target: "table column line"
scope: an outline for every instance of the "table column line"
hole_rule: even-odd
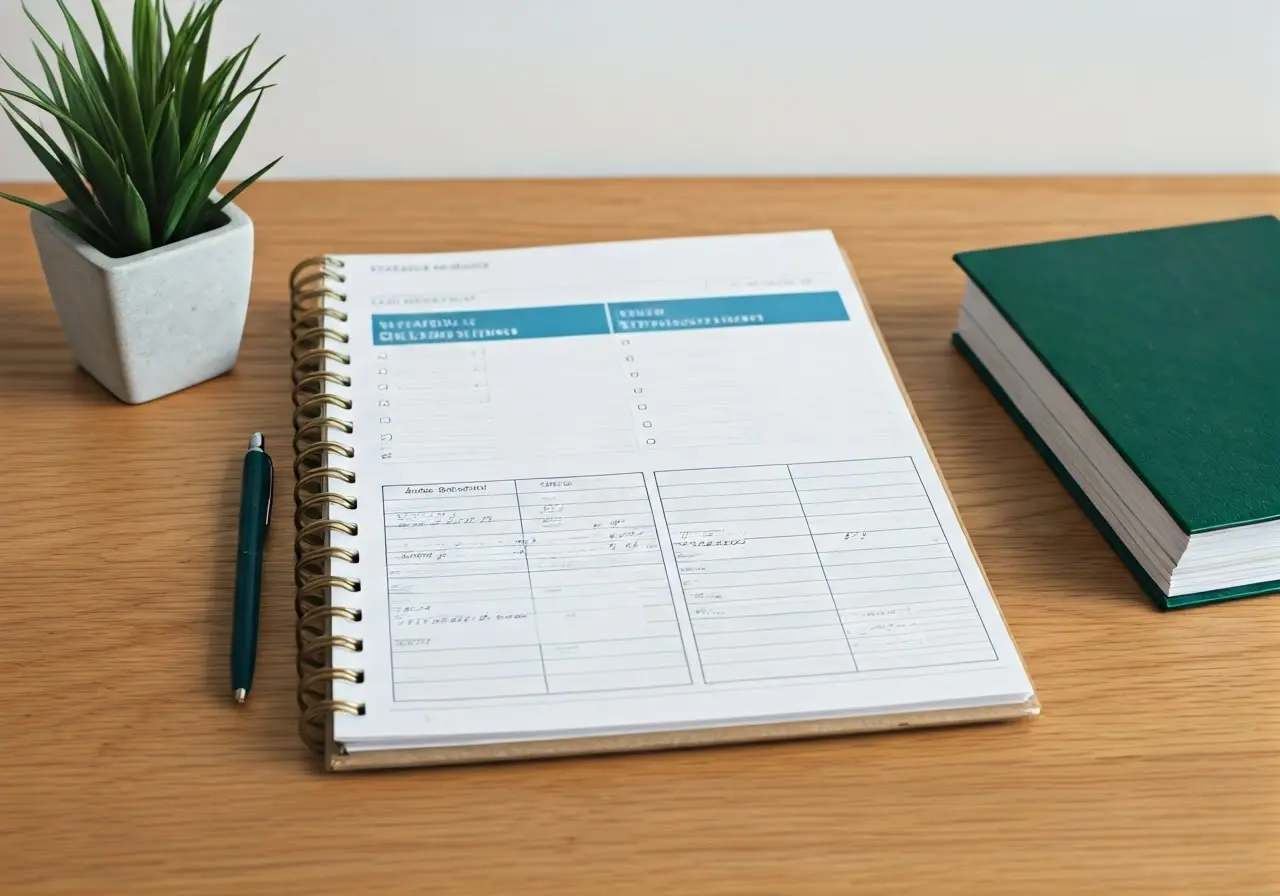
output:
[[[836,600],[827,575],[820,551],[816,544],[816,540],[809,522],[803,500],[798,491],[790,465],[786,463],[785,467],[803,517],[814,549],[814,553],[820,567],[839,624],[853,663],[855,672],[859,671],[856,657],[852,648],[839,606]]]
[[[523,512],[520,500],[518,480],[511,480],[517,507],[518,519],[521,531],[521,547],[526,567],[526,574],[529,585],[530,600],[533,611],[533,618],[535,630],[538,640],[538,646],[545,690],[550,695],[549,683],[546,670],[544,649],[539,624],[535,589],[532,581],[531,568],[529,561],[527,537],[523,525]]]

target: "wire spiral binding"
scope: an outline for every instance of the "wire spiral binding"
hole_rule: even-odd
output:
[[[363,640],[349,633],[362,617],[361,609],[335,604],[335,594],[360,592],[359,577],[339,574],[341,566],[359,564],[359,551],[332,545],[333,535],[357,536],[357,524],[333,517],[334,510],[356,510],[357,498],[331,489],[356,482],[355,473],[334,464],[354,457],[355,449],[338,438],[354,433],[353,421],[340,415],[353,409],[353,402],[331,388],[350,388],[352,379],[340,370],[350,365],[350,356],[340,349],[350,341],[342,328],[349,316],[334,305],[346,302],[346,296],[329,285],[345,281],[340,260],[319,256],[301,262],[290,273],[294,449],[295,597],[299,722],[299,735],[312,752],[322,753],[330,739],[333,713],[364,714],[365,703],[334,697],[334,682],[363,684],[364,670],[337,664],[337,650],[360,654]]]

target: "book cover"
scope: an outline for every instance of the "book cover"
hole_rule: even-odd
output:
[[[954,259],[1184,530],[1191,534],[1280,518],[1280,218],[1256,217],[958,253]],[[1147,580],[1143,588],[1168,606],[1202,603],[1277,590],[1275,582],[1167,599]],[[1085,508],[1132,569],[1137,565],[1090,507]],[[984,370],[978,372],[1011,414],[1010,404]],[[1043,455],[1049,453],[1023,420],[1013,415]],[[1075,484],[1065,483],[1082,504],[1089,504]],[[1068,479],[1056,460],[1046,457],[1061,479]],[[956,339],[967,360],[977,361]]]

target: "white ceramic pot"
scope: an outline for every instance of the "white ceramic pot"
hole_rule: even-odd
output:
[[[48,289],[77,364],[124,403],[139,404],[176,392],[231,371],[237,359],[248,306],[254,251],[253,221],[232,203],[223,208],[228,220],[218,228],[177,243],[119,259],[105,255],[38,212],[32,211],[30,221]],[[68,212],[69,203],[55,206]]]

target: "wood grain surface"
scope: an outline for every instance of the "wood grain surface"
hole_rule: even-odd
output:
[[[0,890],[6,893],[710,893],[775,894],[1280,893],[1280,615],[1272,598],[1159,614],[948,342],[963,283],[949,256],[960,249],[1280,210],[1280,178],[1213,179],[793,180],[260,184],[243,197],[259,234],[254,289],[241,358],[233,374],[144,406],[121,405],[74,366],[44,285],[23,211],[0,203],[0,393],[7,450],[0,477],[6,502],[0,551],[5,617],[0,786]],[[226,695],[238,470],[247,434],[263,429],[287,474],[291,415],[286,274],[297,260],[324,251],[423,251],[830,226],[847,249],[1040,694],[1044,714],[1030,722],[777,744],[503,765],[323,775],[295,735],[291,528],[271,532],[257,687],[251,705],[236,709]],[[291,506],[289,475],[281,476],[276,499]],[[16,187],[24,195],[53,197],[48,187]]]

